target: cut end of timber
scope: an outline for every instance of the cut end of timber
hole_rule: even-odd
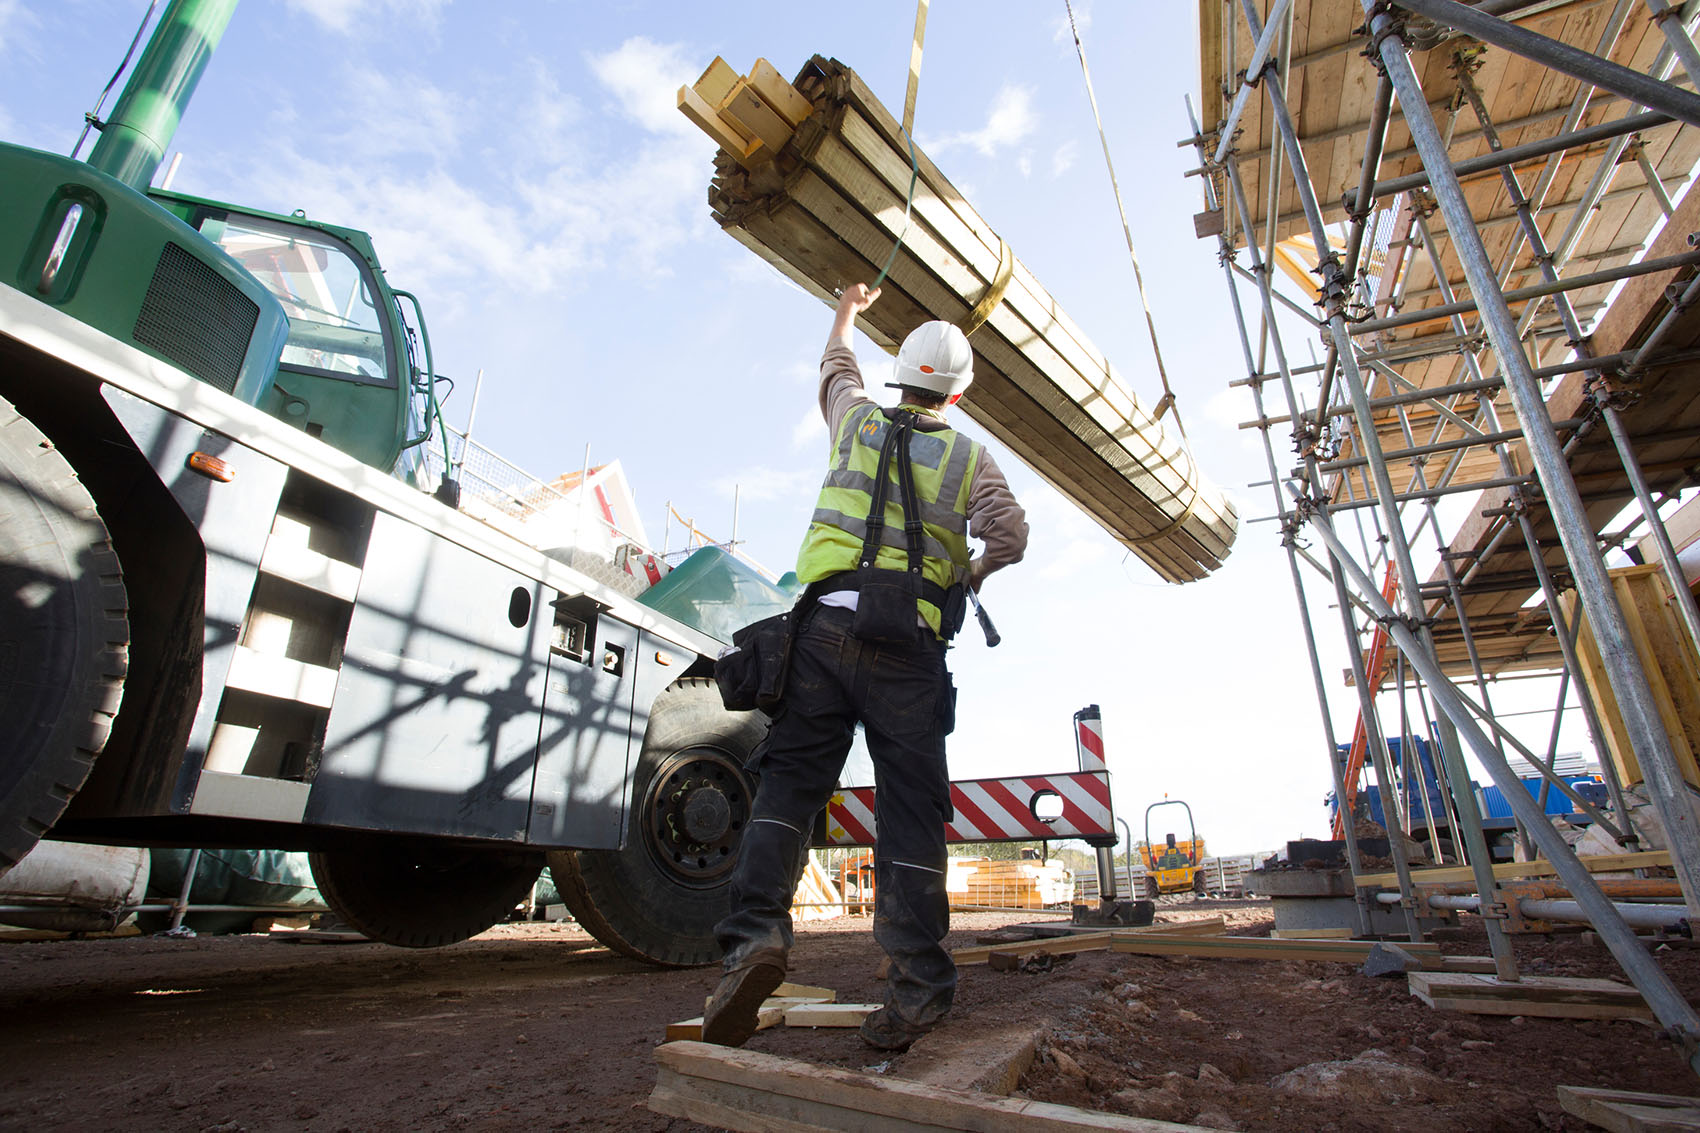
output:
[[[797,126],[813,112],[813,105],[781,77],[765,59],[758,59],[749,76],[741,76],[718,55],[695,84],[680,87],[677,93],[677,108],[746,170],[755,170],[771,162],[792,138]]]

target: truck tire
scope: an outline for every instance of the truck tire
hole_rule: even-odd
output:
[[[437,947],[463,941],[504,920],[524,898],[542,871],[541,856],[532,852],[467,848],[413,837],[372,835],[356,848],[309,853],[312,874],[327,905],[349,925],[375,941],[403,947]]]
[[[669,687],[654,703],[634,783],[624,849],[551,852],[548,864],[565,906],[582,927],[608,948],[639,960],[666,967],[689,967],[712,963],[721,955],[712,928],[729,910],[729,884],[739,842],[753,802],[754,781],[743,765],[767,732],[768,720],[759,712],[726,712],[714,682],[690,677]]]
[[[56,822],[85,781],[108,738],[122,697],[129,642],[127,603],[119,562],[93,499],[54,444],[8,402],[0,398],[0,875],[17,863]]]

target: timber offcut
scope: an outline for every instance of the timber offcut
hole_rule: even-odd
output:
[[[858,323],[875,342],[894,354],[908,331],[931,318],[953,322],[968,332],[975,356],[975,382],[960,404],[965,412],[1169,582],[1199,580],[1223,563],[1237,533],[1238,513],[1222,491],[1203,477],[1182,438],[1150,412],[1053,298],[920,150],[850,68],[817,55],[790,85],[760,60],[746,79],[718,58],[694,87],[680,88],[679,108],[722,145],[708,199],[715,218],[727,232],[812,294],[832,305],[843,287],[872,282],[897,247],[879,300]]]

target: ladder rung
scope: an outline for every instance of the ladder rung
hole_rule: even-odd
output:
[[[237,646],[226,681],[227,687],[328,709],[332,705],[339,670],[310,664],[271,654],[260,653],[246,647]]]

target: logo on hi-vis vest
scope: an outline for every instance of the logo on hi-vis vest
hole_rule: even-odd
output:
[[[940,437],[915,430],[910,437],[910,450],[912,463],[931,469],[938,469],[947,449],[946,442]],[[883,448],[888,423],[878,412],[873,412],[858,426],[857,441],[865,447],[878,450]]]

